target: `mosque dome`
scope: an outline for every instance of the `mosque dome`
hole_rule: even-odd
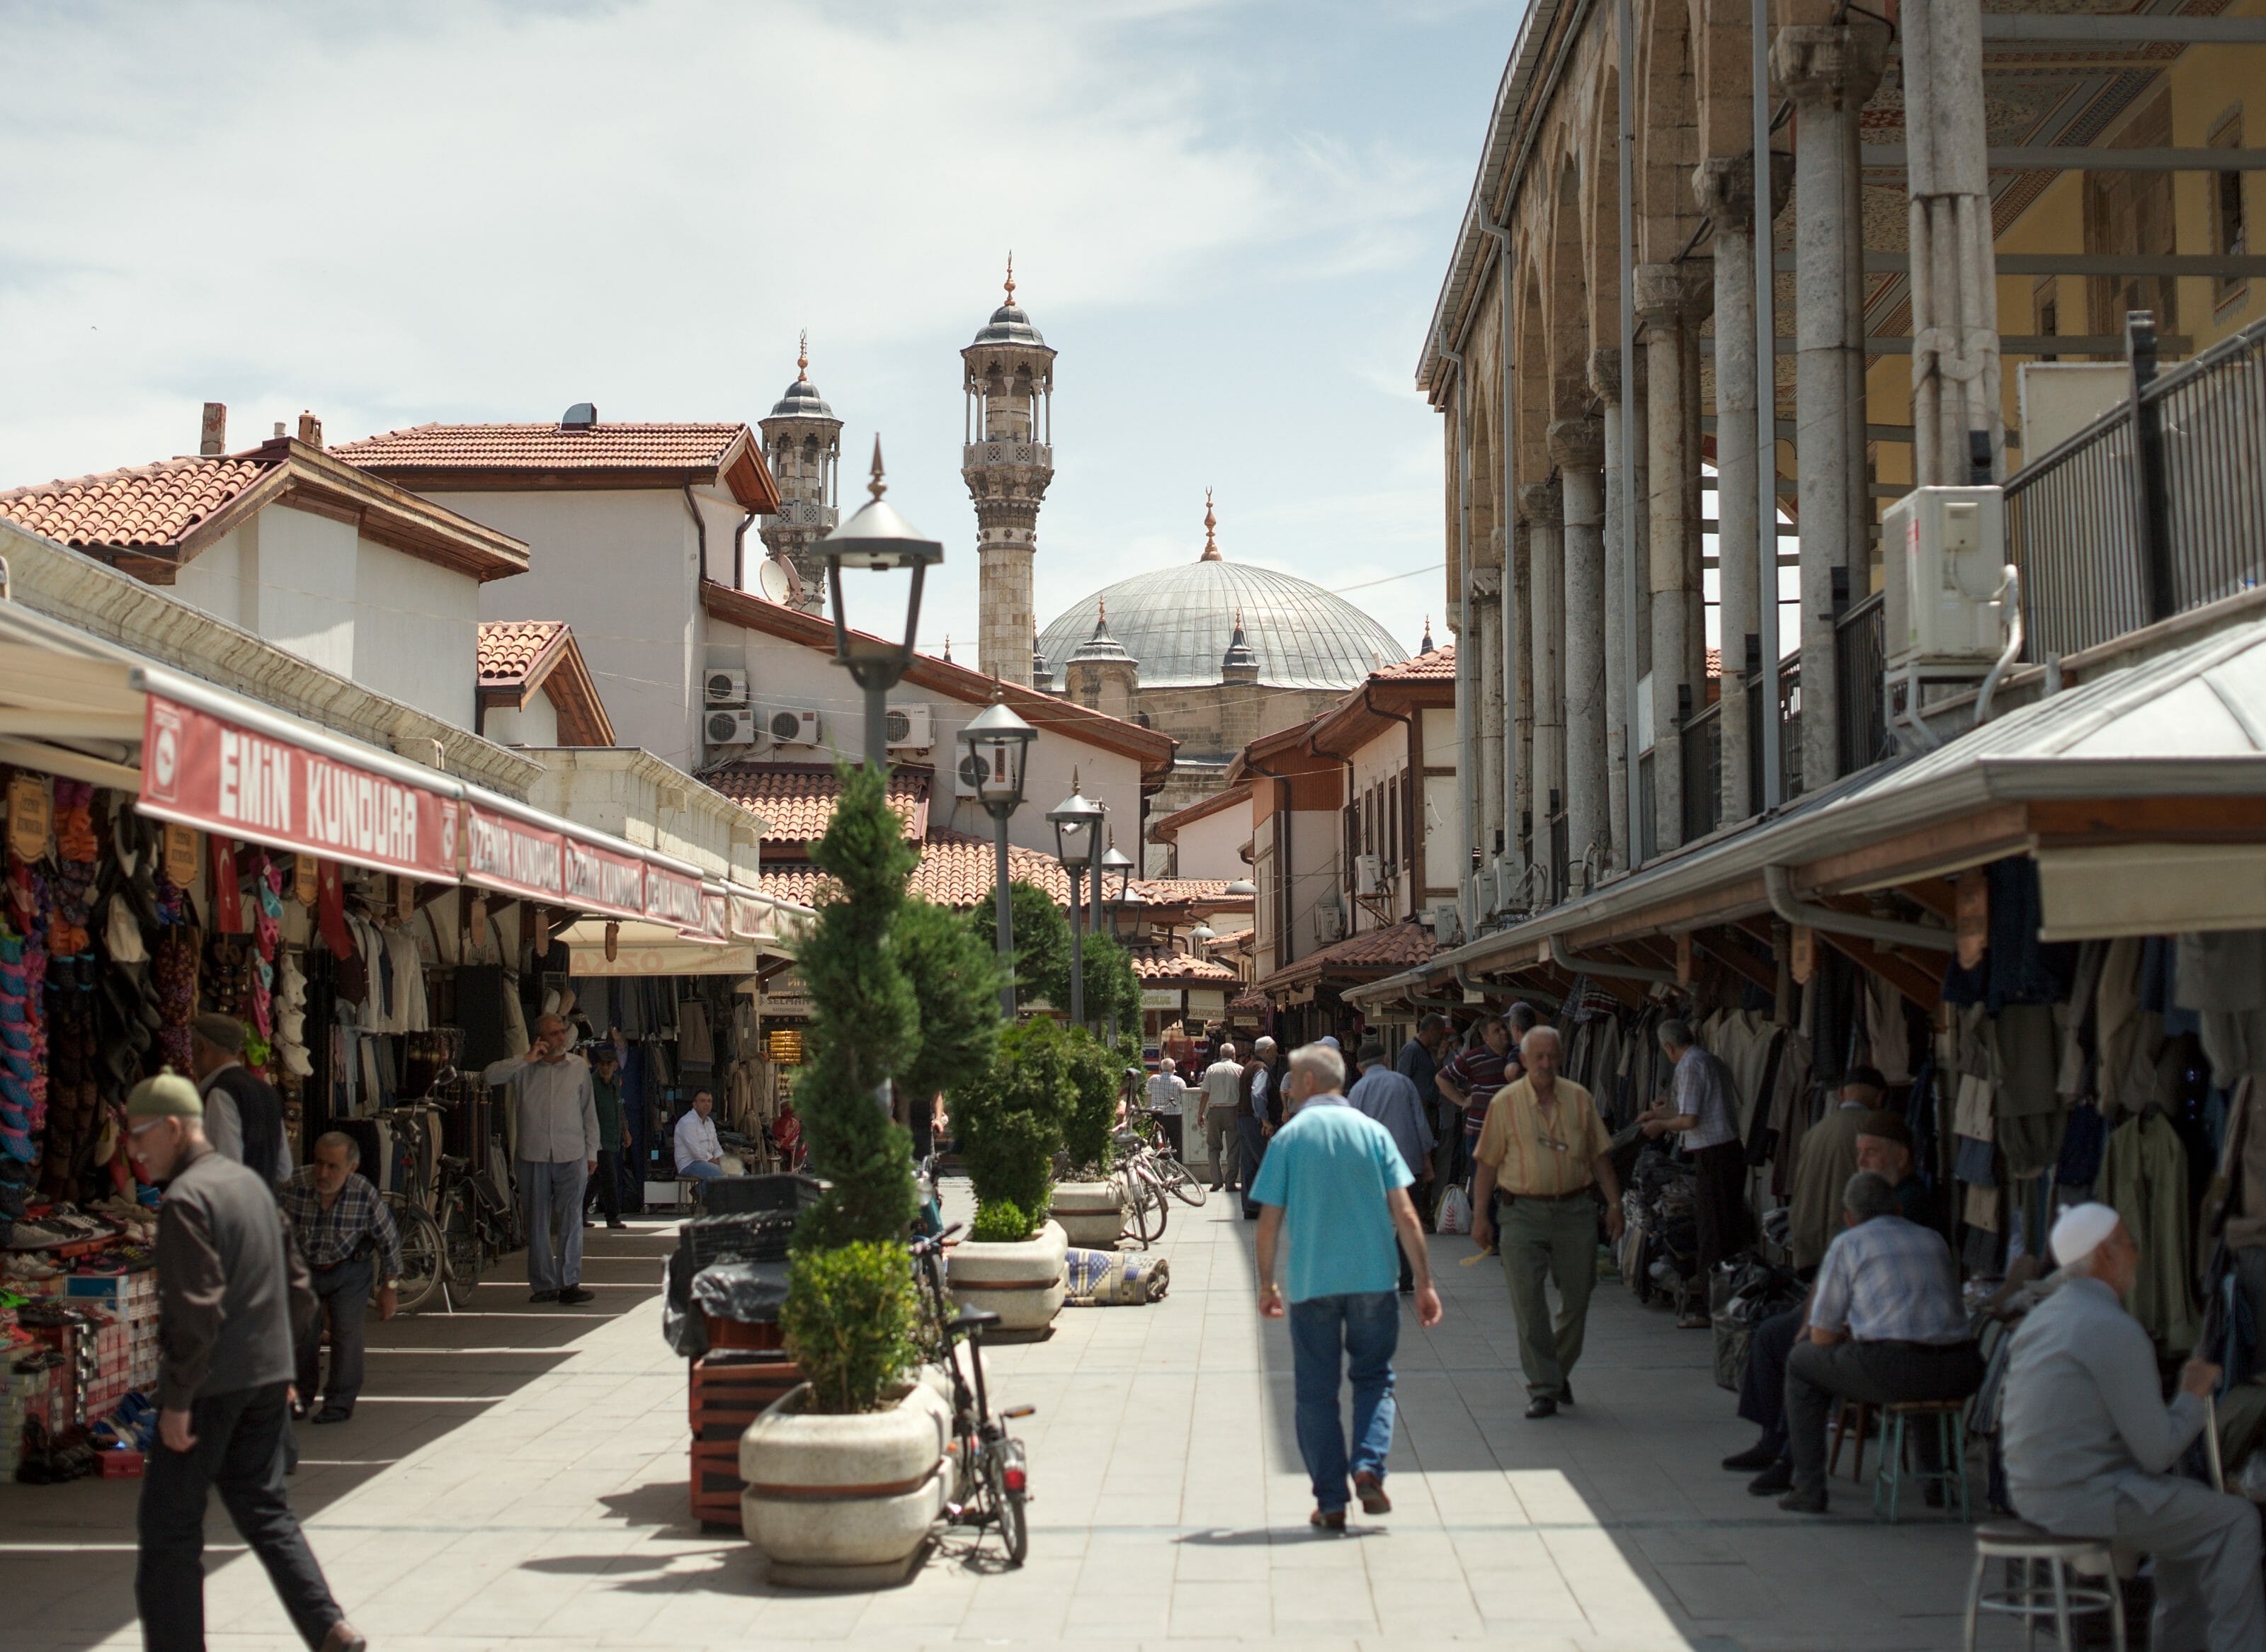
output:
[[[1051,663],[1069,660],[1101,638],[1138,662],[1140,689],[1214,685],[1223,682],[1223,664],[1239,632],[1264,685],[1296,689],[1346,690],[1358,685],[1377,665],[1407,659],[1407,651],[1367,613],[1336,595],[1283,571],[1223,559],[1213,543],[1209,498],[1205,553],[1195,562],[1134,575],[1092,594],[1057,616],[1042,632],[1037,651]]]

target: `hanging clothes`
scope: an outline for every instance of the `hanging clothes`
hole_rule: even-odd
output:
[[[1879,1071],[1889,1086],[1908,1084],[1911,1080],[1911,1046],[1904,995],[1885,979],[1868,973],[1865,989],[1865,1015],[1872,1064]]]
[[[705,1005],[698,998],[687,998],[680,1003],[678,1009],[679,1033],[677,1045],[680,1062],[686,1067],[712,1067],[714,1064],[714,1053]]]
[[[2174,998],[2177,1007],[2199,1012],[2197,1032],[2215,1079],[2222,1086],[2230,1086],[2245,1076],[2266,1076],[2266,931],[2249,930],[2184,933],[2176,937]]]
[[[2139,1271],[2128,1305],[2133,1315],[2169,1355],[2182,1355],[2192,1349],[2200,1326],[2189,1284],[2193,1276],[2187,1151],[2169,1118],[2152,1109],[2118,1127],[2108,1138],[2102,1166],[2100,1192],[2123,1222],[2140,1250]]]

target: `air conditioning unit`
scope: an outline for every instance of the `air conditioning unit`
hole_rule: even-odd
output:
[[[886,712],[885,745],[891,749],[930,749],[933,744],[931,708],[925,705],[890,705]]]
[[[1433,904],[1427,911],[1426,919],[1434,934],[1436,944],[1444,946],[1451,944],[1460,928],[1458,907],[1451,902]]]
[[[1998,486],[1922,486],[1889,506],[1882,523],[1884,642],[1890,664],[1987,663],[2005,647],[1999,592],[2007,560],[2004,492]]]
[[[1346,924],[1344,910],[1332,897],[1317,904],[1314,916],[1314,925],[1318,941],[1324,945],[1333,944],[1344,938]]]
[[[821,740],[819,714],[815,712],[780,708],[766,713],[764,725],[774,742],[781,746],[817,746]]]
[[[744,669],[716,668],[705,672],[705,699],[707,705],[713,707],[744,706],[749,701],[748,673]]]
[[[707,712],[705,721],[706,742],[711,746],[752,744],[759,738],[755,713],[743,709],[720,709]]]
[[[1354,858],[1355,891],[1357,896],[1367,897],[1377,895],[1382,887],[1384,876],[1380,855],[1373,853],[1362,853]]]
[[[987,757],[977,751],[963,751],[954,770],[954,797],[967,799],[981,799],[981,786],[990,778],[990,764]]]

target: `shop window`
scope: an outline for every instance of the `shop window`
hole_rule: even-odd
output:
[[[2050,339],[2059,336],[2058,291],[2056,278],[2046,277],[2040,280],[2034,289],[2035,331],[2042,337]],[[2050,362],[2059,360],[2058,354],[2049,352],[2042,355],[2039,360]]]

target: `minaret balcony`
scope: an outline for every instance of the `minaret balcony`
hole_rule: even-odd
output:
[[[767,519],[772,524],[784,527],[815,529],[831,531],[837,523],[839,512],[836,507],[812,501],[787,498],[781,500],[778,514]]]
[[[1036,469],[1052,472],[1051,444],[1027,440],[989,440],[963,445],[963,471],[995,469]]]

